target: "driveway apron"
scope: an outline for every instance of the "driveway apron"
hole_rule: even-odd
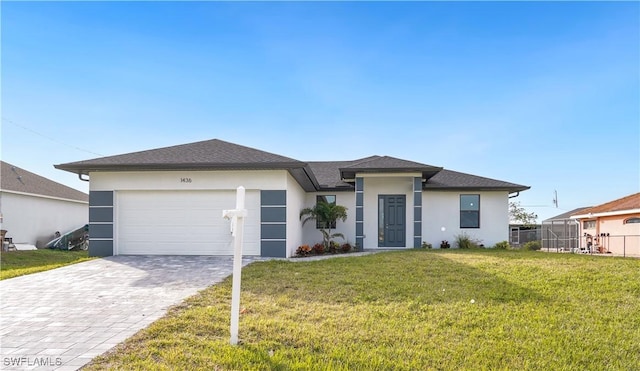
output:
[[[35,274],[0,281],[0,370],[76,370],[164,315],[169,307],[211,285],[219,282],[232,273],[232,257],[194,256],[117,256],[94,260]],[[243,265],[259,259],[244,258]]]

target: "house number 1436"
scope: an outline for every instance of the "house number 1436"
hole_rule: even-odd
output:
[[[190,178],[180,178],[180,182],[183,183],[192,183],[192,179]]]

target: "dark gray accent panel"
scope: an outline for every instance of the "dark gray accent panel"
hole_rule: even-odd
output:
[[[111,224],[90,224],[89,227],[89,234],[90,238],[113,238],[113,225]]]
[[[94,257],[104,257],[113,255],[113,240],[98,240],[90,239],[88,251],[89,252],[89,256]]]
[[[279,257],[283,258],[286,257],[286,241],[261,241],[261,257]]]
[[[361,177],[356,177],[355,181],[356,201],[356,250],[360,251],[364,251],[364,240],[363,236],[364,232],[363,230],[364,224],[363,225],[364,217],[363,209],[364,199],[364,179]]]
[[[421,207],[414,207],[414,221],[422,221],[422,215],[421,217],[422,211],[421,213],[422,209]]]
[[[422,204],[422,193],[420,192],[414,192],[414,206],[421,206]]]
[[[358,251],[363,251],[364,249],[364,242],[363,244],[364,239],[361,237],[356,237],[356,247]]]
[[[421,238],[422,237],[414,237],[414,248],[420,248],[422,243]]]
[[[113,206],[114,200],[113,191],[89,191],[89,206]]]
[[[266,239],[286,239],[286,224],[261,224],[261,239],[265,240]]]
[[[361,222],[356,222],[356,236],[363,236],[363,223]]]
[[[89,207],[89,222],[113,222],[113,207]]]
[[[414,180],[414,238],[414,248],[418,248],[421,247],[422,233],[422,179],[419,177],[415,177]]]
[[[261,205],[266,206],[279,206],[286,205],[286,190],[261,190]]]
[[[286,207],[261,207],[261,222],[286,222]]]

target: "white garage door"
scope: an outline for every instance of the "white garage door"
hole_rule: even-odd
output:
[[[230,231],[230,221],[222,218],[222,210],[235,208],[235,191],[118,191],[116,201],[116,226],[117,254],[128,255],[233,255],[233,249]],[[249,214],[245,220],[245,229],[243,251],[243,255],[260,255],[259,191],[247,191],[245,204]]]

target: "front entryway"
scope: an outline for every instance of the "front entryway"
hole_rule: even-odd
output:
[[[406,195],[378,195],[378,247],[406,247],[406,226],[405,220],[406,212]]]

